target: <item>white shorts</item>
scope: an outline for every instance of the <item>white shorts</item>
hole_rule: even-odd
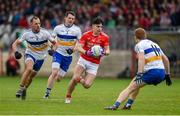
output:
[[[77,64],[83,67],[86,71],[88,73],[95,75],[97,74],[97,71],[99,67],[99,64],[93,63],[84,59],[85,58],[80,57]]]
[[[58,75],[62,77],[64,77],[66,73],[66,71],[64,71],[61,67],[60,69],[60,64],[56,62],[53,62],[52,65],[52,69],[55,68],[59,69]]]

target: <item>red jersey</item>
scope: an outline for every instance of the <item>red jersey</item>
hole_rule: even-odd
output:
[[[99,45],[104,49],[105,46],[109,46],[109,36],[107,35],[103,32],[99,33],[101,34],[97,36],[94,36],[92,31],[93,30],[89,31],[83,34],[79,41],[82,46],[84,50],[88,50],[92,48],[91,47],[95,45]],[[87,60],[88,61],[98,64],[100,63],[100,57],[92,57],[88,56],[85,54],[81,54],[81,57]]]

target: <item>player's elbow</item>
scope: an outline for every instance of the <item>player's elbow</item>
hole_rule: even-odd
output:
[[[165,64],[169,64],[169,60],[167,56],[165,54],[164,56],[163,54],[162,59]]]
[[[12,48],[14,52],[17,50],[15,49],[17,45],[15,41],[12,45]]]
[[[12,48],[15,53],[17,45],[21,43],[20,42],[17,38],[17,40],[13,42],[12,47]]]

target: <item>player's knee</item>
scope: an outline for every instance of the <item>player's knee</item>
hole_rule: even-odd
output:
[[[83,85],[85,89],[87,89],[91,87],[91,84],[87,83],[84,83]]]
[[[126,89],[129,89],[127,90],[131,92],[136,90],[138,88],[135,86],[130,86]]]
[[[27,82],[27,86],[28,85],[32,82],[32,78],[29,78]]]
[[[33,69],[28,67],[26,68],[26,72],[30,72],[29,73],[33,71]]]
[[[57,80],[55,81],[59,81],[58,82],[62,80],[63,77],[62,76],[58,74],[55,78]]]
[[[58,75],[58,71],[57,70],[53,70],[51,76],[52,74],[52,77],[56,78]]]
[[[74,76],[73,78],[73,82],[77,84],[78,83],[80,83],[81,79],[80,77]]]
[[[73,83],[77,84],[78,83],[76,78],[73,77],[72,79]]]
[[[31,82],[32,80],[32,78],[29,78],[28,81]]]

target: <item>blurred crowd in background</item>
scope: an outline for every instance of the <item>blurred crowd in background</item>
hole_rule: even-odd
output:
[[[14,27],[19,26],[24,28],[28,28],[28,21],[30,16],[33,15],[39,16],[42,22],[42,26],[48,29],[50,29],[63,22],[63,18],[64,12],[68,10],[73,10],[77,13],[77,18],[76,23],[79,24],[86,25],[88,29],[91,18],[96,16],[100,16],[104,19],[105,23],[105,27],[110,28],[125,26],[134,27],[140,26],[148,29],[154,26],[168,27],[169,26],[180,26],[180,0],[0,0],[0,24],[9,24]]]
[[[76,24],[80,26],[83,32],[84,32],[90,29],[90,22],[93,17],[100,16],[104,20],[105,24],[104,23],[105,31],[110,35],[110,45],[111,49],[123,50],[132,48],[132,39],[133,35],[128,31],[131,31],[131,28],[142,27],[148,30],[153,31],[157,31],[163,35],[164,35],[163,30],[164,30],[168,33],[169,30],[177,34],[180,32],[180,0],[0,0],[0,51],[2,47],[4,51],[8,51],[13,41],[21,35],[25,31],[29,28],[29,21],[33,15],[37,16],[41,19],[42,27],[48,29],[50,32],[57,25],[63,23],[64,13],[69,10],[73,10],[76,14]],[[6,63],[7,67],[14,67],[10,64],[16,64],[11,56],[11,50],[9,57]],[[174,46],[179,47],[179,42],[173,41],[178,44],[173,46],[169,43],[171,46],[167,51],[177,51],[178,49],[174,50]],[[12,74],[8,72],[11,68],[7,68],[7,76]],[[20,67],[15,67],[11,70],[16,70],[18,71]],[[20,47],[25,48],[25,43]],[[175,64],[177,64],[177,60],[175,60]],[[180,58],[177,54],[177,59]],[[126,71],[124,74],[128,74]],[[170,60],[175,57],[173,56]],[[13,71],[12,75],[15,74]],[[177,37],[179,39],[178,34]],[[158,27],[158,29],[155,28]],[[169,37],[169,35],[166,36]]]
[[[106,32],[110,35],[111,39],[110,43],[111,49],[129,49],[131,46],[129,42],[130,38],[128,31],[131,30],[128,28],[135,28],[140,26],[148,30],[156,30],[160,31],[165,30],[172,30],[177,27],[176,31],[180,32],[180,0],[0,0],[0,48],[4,48],[4,50],[8,50],[12,42],[22,34],[25,30],[29,28],[29,23],[30,18],[35,15],[41,18],[42,27],[47,29],[51,31],[57,25],[63,22],[64,13],[69,10],[73,10],[77,15],[76,24],[80,26],[83,32],[84,32],[90,29],[90,23],[92,18],[97,16],[101,16],[105,22],[104,26]],[[172,29],[169,27],[173,27]],[[158,29],[155,28],[158,27]]]

